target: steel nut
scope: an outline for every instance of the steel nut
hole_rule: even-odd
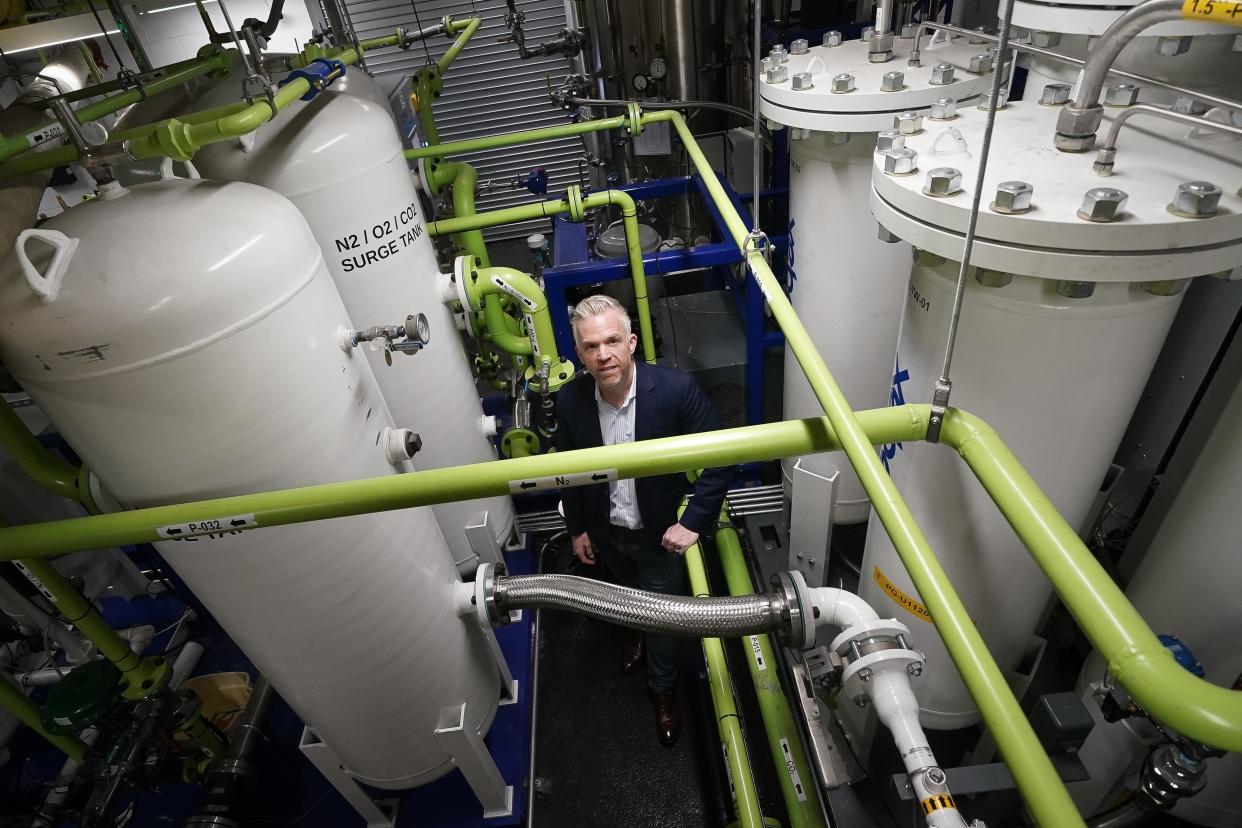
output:
[[[809,43],[807,39],[803,38],[799,38],[792,41],[790,46],[789,53],[795,55],[807,54],[809,47]]]
[[[967,41],[972,45],[980,45],[988,42],[987,37],[979,37],[972,34]],[[989,33],[986,26],[980,26],[975,28],[975,32],[982,35],[990,34]]]
[[[778,63],[768,70],[765,76],[766,82],[770,84],[777,84],[786,82],[788,79],[788,69],[786,64]]]
[[[912,39],[915,37],[917,30],[917,25],[913,23],[905,23],[900,30],[900,38],[905,39]]]
[[[861,31],[860,40],[865,43],[869,43],[875,30],[873,26],[867,26]]]
[[[800,91],[807,90],[813,88],[812,75],[808,72],[801,72],[793,74],[791,82],[792,89]]]
[[[1039,102],[1041,105],[1050,106],[1061,106],[1069,101],[1072,88],[1070,84],[1064,83],[1052,83],[1044,86]]]
[[[1137,102],[1139,87],[1132,83],[1120,83],[1106,88],[1104,95],[1104,104],[1113,107],[1124,107],[1132,105]]]
[[[848,93],[854,91],[856,87],[854,75],[847,73],[842,73],[833,77],[831,84],[831,92],[836,93]]]
[[[957,102],[954,98],[939,98],[931,105],[929,115],[931,120],[941,121],[950,120],[956,117]]]
[[[938,197],[946,197],[956,194],[961,191],[962,175],[961,171],[955,168],[947,167],[941,167],[930,170],[927,175],[923,190],[925,194]]]
[[[868,46],[868,60],[873,63],[880,63],[885,62],[891,58],[895,39],[893,33],[889,32],[881,35],[873,32],[867,40]]]
[[[982,53],[974,56],[970,59],[968,71],[974,74],[984,74],[991,71],[993,63],[993,55],[990,53]]]
[[[990,103],[992,95],[991,90],[986,90],[978,97],[977,109],[986,111],[990,107]],[[995,108],[998,111],[1006,108],[1008,101],[1008,89],[1003,87],[998,92],[998,96]]]
[[[769,57],[776,59],[781,62],[787,62],[788,58],[788,52],[782,44],[776,44],[771,49],[769,53]]]
[[[1166,56],[1177,56],[1185,53],[1190,49],[1192,37],[1188,36],[1165,36],[1157,38],[1156,50],[1159,55]]]
[[[1055,32],[1032,30],[1031,35],[1031,42],[1033,46],[1044,48],[1057,47],[1061,42],[1061,33]]]
[[[930,82],[933,85],[945,85],[953,83],[955,68],[952,64],[942,63],[933,67]]]
[[[904,89],[904,73],[897,71],[892,71],[884,74],[881,83],[881,91],[886,92],[892,92]]]
[[[880,131],[877,136],[876,152],[884,153],[892,149],[904,148],[905,144],[906,136],[899,131],[895,130]]]
[[[917,154],[914,150],[904,147],[894,148],[882,153],[885,173],[891,175],[908,175],[917,171]]]
[[[1109,222],[1122,218],[1124,207],[1128,199],[1128,194],[1115,188],[1094,188],[1086,191],[1079,213],[1080,217],[1093,222]]]
[[[1201,181],[1193,181],[1179,184],[1171,208],[1175,213],[1198,218],[1207,217],[1217,214],[1222,191],[1220,187],[1209,182]]]
[[[1174,111],[1185,114],[1200,115],[1208,111],[1208,107],[1205,103],[1188,96],[1179,96],[1175,101],[1172,107]]]
[[[829,30],[823,37],[823,41],[822,45],[826,47],[836,47],[841,45],[842,41],[842,32],[835,30]]]
[[[912,135],[917,134],[923,131],[923,116],[915,112],[904,112],[894,117],[894,128],[901,133],[905,135]]]
[[[1031,209],[1033,197],[1033,187],[1029,183],[1015,180],[1002,182],[998,186],[992,209],[996,212],[1004,214],[1013,214],[1025,212]]]

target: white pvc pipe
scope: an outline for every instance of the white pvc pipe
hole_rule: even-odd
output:
[[[83,762],[69,757],[65,762],[31,824],[33,828],[50,828],[59,821],[57,817],[72,788],[72,783],[83,766]],[[99,730],[92,726],[82,731],[79,738],[89,746],[93,747],[100,735]]]
[[[193,671],[204,651],[204,646],[197,642],[191,641],[184,645],[173,663],[169,685],[172,690],[177,690]]]
[[[15,675],[17,682],[24,688],[47,686],[58,683],[61,679],[73,670],[88,662],[61,667],[50,667],[29,671]],[[131,649],[137,654],[141,655],[150,644],[154,636],[155,628],[149,624],[117,631],[119,635],[128,641]]]
[[[7,581],[0,579],[0,610],[31,631],[42,632],[46,629],[50,640],[56,643],[66,654],[69,661],[78,662],[87,660],[91,648],[67,628],[49,614],[32,603]]]

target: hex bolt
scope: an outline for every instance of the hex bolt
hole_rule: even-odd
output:
[[[926,778],[929,783],[937,786],[945,784],[946,780],[946,775],[940,768],[932,767],[926,771]]]
[[[957,103],[955,99],[946,97],[937,100],[930,106],[929,117],[931,120],[942,121],[952,120],[956,117]]]
[[[977,37],[972,35],[968,40],[969,44],[974,45],[980,45],[988,42],[986,38]],[[989,34],[986,26],[977,26],[974,31],[980,34]]]
[[[942,63],[933,67],[930,82],[933,85],[945,85],[953,83],[955,68],[952,64]]]
[[[1109,86],[1105,90],[1103,103],[1107,106],[1114,107],[1128,107],[1137,102],[1139,87],[1132,83],[1121,83]]]
[[[897,129],[879,132],[877,136],[876,152],[886,152],[892,149],[904,148],[905,144],[906,136]]]
[[[1128,199],[1128,194],[1120,190],[1113,188],[1104,187],[1090,189],[1085,193],[1081,208],[1078,212],[1079,217],[1089,221],[1105,223],[1119,220],[1123,215],[1124,207]]]
[[[993,62],[993,56],[990,52],[975,55],[970,59],[968,71],[973,74],[984,74],[991,71]]]
[[[961,171],[955,168],[947,167],[941,167],[930,170],[927,174],[923,190],[924,194],[935,197],[946,197],[954,195],[961,191],[962,175]]]
[[[1059,106],[1063,105],[1069,101],[1072,89],[1071,85],[1066,83],[1052,83],[1044,86],[1040,97],[1039,104],[1046,106]]]
[[[807,128],[790,127],[789,132],[789,138],[792,140],[805,140],[809,138],[812,131]]]
[[[807,54],[809,47],[808,39],[800,38],[792,41],[790,46],[789,53],[793,55],[798,55]]]
[[[1067,298],[1076,299],[1089,298],[1094,292],[1096,283],[1087,281],[1059,280],[1056,285],[1056,292],[1060,295]]]
[[[894,128],[898,131],[905,135],[912,135],[921,133],[923,130],[923,116],[916,112],[904,112],[894,117]]]
[[[852,74],[846,73],[842,73],[834,76],[831,83],[831,92],[838,94],[853,92],[856,87],[855,78]]]
[[[779,65],[781,63],[777,59],[769,56],[764,58],[760,61],[761,73],[766,76],[767,73]]]
[[[917,678],[922,675],[923,670],[922,665],[917,662],[912,662],[907,665],[907,673],[912,678]]]
[[[1174,111],[1185,114],[1200,115],[1208,111],[1208,105],[1190,96],[1179,96],[1175,101],[1172,107]]]
[[[1191,280],[1187,279],[1174,279],[1140,283],[1141,288],[1146,292],[1152,295],[1159,296],[1174,296],[1183,292]]]
[[[978,97],[977,109],[985,111],[989,109],[991,98],[991,90],[986,90]],[[1002,87],[998,93],[998,98],[995,108],[997,111],[1005,109],[1008,103],[1008,88]]]
[[[914,39],[917,29],[917,25],[913,23],[906,23],[901,28],[899,36],[902,39]]]
[[[866,26],[861,33],[860,40],[865,43],[869,42],[875,30],[873,26]]]
[[[848,144],[852,135],[847,132],[832,131],[827,133],[830,145],[841,146]]]
[[[782,62],[787,62],[788,58],[788,53],[784,46],[778,43],[772,47],[769,53],[769,56]]]
[[[793,90],[800,91],[808,90],[813,88],[812,74],[808,72],[801,72],[793,74],[791,84]]]
[[[1185,53],[1190,49],[1192,37],[1188,36],[1164,36],[1157,38],[1156,50],[1159,55],[1166,56],[1177,56]]]
[[[886,92],[890,92],[899,91],[905,88],[904,81],[904,73],[897,71],[892,71],[884,74],[881,83],[881,91]]]
[[[993,211],[1003,214],[1017,214],[1029,211],[1032,207],[1033,191],[1032,185],[1023,181],[1012,180],[1002,182],[998,185],[995,200],[991,206]]]
[[[869,682],[873,677],[873,672],[871,668],[865,667],[859,670],[858,675],[859,679],[864,682]]]
[[[1031,41],[1033,46],[1044,48],[1057,47],[1061,42],[1061,33],[1055,32],[1032,30],[1031,35]]]
[[[765,78],[766,82],[770,84],[777,84],[786,82],[788,79],[788,72],[787,65],[782,63],[778,63],[767,71]]]
[[[851,661],[856,661],[862,658],[861,657],[860,647],[856,639],[849,642],[849,648],[851,657]]]
[[[1169,207],[1170,211],[1181,216],[1193,218],[1204,218],[1216,215],[1223,190],[1219,186],[1205,181],[1191,181],[1179,184],[1173,200]]]
[[[882,225],[878,224],[877,237],[880,241],[891,244],[900,242],[901,241],[900,237],[890,231]]]
[[[982,286],[988,288],[999,288],[1007,286],[1012,282],[1013,278],[1012,274],[999,271],[984,269],[976,269],[975,276],[976,282]]]
[[[898,633],[895,637],[898,644],[901,649],[910,649],[909,643],[905,637],[904,634]]]
[[[842,41],[842,32],[835,30],[830,30],[824,34],[822,45],[826,47],[836,47],[841,45]]]
[[[884,170],[886,174],[895,176],[912,174],[917,171],[917,164],[918,154],[913,150],[905,146],[898,148],[894,148],[882,153]]]

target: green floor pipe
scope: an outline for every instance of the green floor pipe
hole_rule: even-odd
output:
[[[797,725],[782,686],[772,644],[767,634],[755,634],[742,641],[744,650],[789,819],[790,828],[828,828],[819,799],[817,779],[807,760]],[[755,592],[737,532],[730,521],[726,509],[722,509],[719,526],[714,536],[716,551],[725,576],[730,595],[740,596]]]
[[[615,469],[620,478],[676,473],[698,468],[768,460],[841,448],[825,418],[809,418],[515,459],[185,503],[0,529],[0,560],[51,556],[76,550],[164,541],[159,528],[231,515],[252,515],[260,528],[491,496],[503,496],[515,492],[558,487],[554,477]],[[919,439],[926,433],[927,405],[893,407],[860,412],[859,419],[876,445]]]
[[[1242,751],[1242,692],[1226,689],[1196,677],[1178,665],[1130,602],[993,429],[976,416],[951,408],[945,418],[941,442],[951,445],[968,464],[1041,567],[1094,646],[1100,651],[1115,678],[1149,714],[1190,739],[1231,751]]]
[[[706,664],[713,707],[730,777],[737,822],[742,828],[764,828],[764,819],[758,800],[757,788],[738,714],[731,677],[729,672],[722,641],[717,638],[703,638],[701,644]],[[696,597],[707,597],[711,595],[700,545],[696,543],[685,549],[684,556],[692,594]],[[684,500],[678,515],[685,511]]]
[[[7,675],[0,676],[0,707],[6,710],[68,756],[80,762],[84,760],[90,749],[88,745],[76,736],[51,734],[44,729],[41,722],[40,707],[20,690]]]
[[[88,477],[82,467],[74,466],[52,455],[28,429],[10,405],[0,399],[0,444],[8,454],[29,477],[45,489],[63,497],[81,502],[84,490],[89,501]]]
[[[582,211],[612,205],[621,207],[631,276],[638,310],[639,336],[645,361],[655,363],[656,354],[641,247],[635,201],[624,191],[607,190],[580,197],[575,196],[568,199],[554,199],[539,203],[519,206],[428,222],[428,232],[433,236],[459,234],[463,232],[568,213],[574,221],[582,221]]]

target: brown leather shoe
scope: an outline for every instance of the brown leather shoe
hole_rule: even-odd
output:
[[[634,672],[643,664],[645,656],[645,640],[642,635],[638,635],[626,642],[623,653],[621,664],[621,669],[623,673],[629,674]]]
[[[655,709],[657,732],[660,743],[665,747],[670,747],[674,746],[679,736],[681,727],[681,712],[674,690],[662,691],[648,690]]]

